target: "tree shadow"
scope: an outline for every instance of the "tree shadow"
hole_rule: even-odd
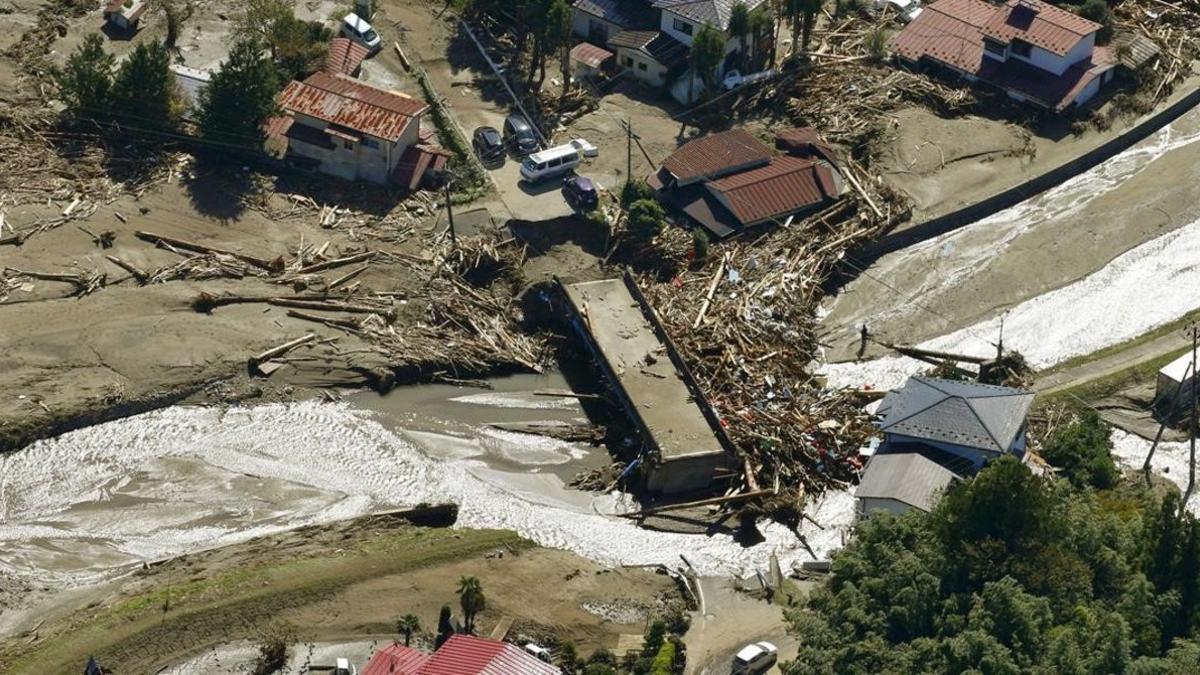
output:
[[[225,222],[236,220],[246,209],[246,196],[254,190],[254,173],[249,165],[207,156],[196,157],[194,171],[183,180],[192,207],[200,214]]]

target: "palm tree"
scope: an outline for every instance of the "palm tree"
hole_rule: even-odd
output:
[[[403,634],[406,647],[411,646],[412,635],[421,629],[420,622],[416,615],[409,613],[398,619],[396,624],[397,632]]]
[[[460,598],[460,605],[463,611],[466,629],[468,633],[474,633],[474,621],[476,614],[486,608],[486,599],[483,593],[480,581],[475,576],[462,576],[459,581],[458,594]]]

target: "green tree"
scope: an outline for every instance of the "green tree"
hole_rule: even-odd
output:
[[[1113,14],[1106,0],[1085,0],[1077,11],[1081,16],[1097,23],[1101,24],[1102,28],[1097,35],[1098,40],[1102,42],[1106,42],[1111,38],[1113,29]]]
[[[629,228],[634,237],[641,241],[649,241],[659,234],[665,225],[665,214],[658,202],[652,199],[642,199],[632,203],[628,211],[628,218]]]
[[[752,33],[752,23],[751,14],[745,3],[739,0],[731,8],[728,30],[729,36],[739,39],[739,66],[743,72],[747,72],[749,67],[751,47],[749,37]]]
[[[758,69],[764,61],[772,68],[776,66],[776,49],[777,45],[776,30],[776,23],[772,9],[772,4],[764,3],[754,10],[750,16],[754,47],[753,68]],[[767,46],[765,60],[763,52],[763,45]]]
[[[562,95],[565,96],[569,88],[570,79],[569,53],[571,37],[573,10],[566,0],[548,0],[544,15],[540,16],[538,28],[540,49],[540,57],[538,61],[539,74],[536,88],[540,89],[546,77],[546,62],[549,56],[558,55],[563,82]]]
[[[674,666],[676,654],[676,647],[674,642],[668,640],[663,643],[657,652],[652,663],[650,671],[651,675],[671,675],[674,671]]]
[[[55,68],[51,70],[51,76],[57,88],[59,97],[64,103],[68,113],[76,117],[102,120],[107,118],[111,102],[110,96],[113,84],[114,57],[104,51],[103,39],[98,33],[89,33],[68,57],[64,69]]]
[[[174,49],[184,23],[193,16],[195,7],[192,0],[156,0],[156,6],[164,18],[166,26],[166,35],[162,44],[168,49]]]
[[[812,32],[815,25],[816,17],[823,7],[824,0],[798,0],[799,8],[803,24],[802,31],[801,48],[804,52],[808,52]]]
[[[725,41],[723,35],[707,24],[703,24],[694,36],[692,47],[689,57],[691,62],[692,72],[701,79],[704,84],[706,93],[711,94],[716,84],[717,71],[725,55]],[[694,99],[692,88],[695,82],[693,77],[689,89],[689,99]]]
[[[322,23],[317,21],[306,22],[289,15],[274,24],[273,32],[270,38],[275,63],[281,80],[301,80],[321,68],[328,52],[329,41],[334,37],[332,31]]]
[[[143,43],[138,45],[120,66],[114,79],[112,89],[113,111],[118,121],[130,127],[145,130],[170,130],[176,127],[179,111],[179,100],[174,77],[169,69],[170,56],[166,48],[160,43]]]
[[[262,56],[262,51],[256,39],[243,39],[235,42],[227,59],[213,75],[209,84],[201,94],[199,104],[199,124],[201,137],[214,145],[242,148],[249,151],[258,151],[263,143],[262,126],[265,120],[276,112],[275,96],[278,91],[278,79],[273,65]]]
[[[1091,486],[1103,489],[1112,487],[1120,476],[1111,454],[1111,430],[1094,410],[1088,409],[1077,419],[1069,424],[1057,428],[1044,443],[1041,454],[1052,465],[1058,468],[1076,487]]]
[[[653,191],[644,180],[638,179],[628,178],[622,185],[620,196],[620,203],[623,208],[628,209],[634,202],[645,199],[653,199],[654,195]]]
[[[477,613],[486,609],[486,599],[479,579],[473,576],[464,576],[459,579],[458,593],[462,610],[464,614],[465,627],[468,633],[474,633],[474,623]]]
[[[441,647],[454,633],[451,608],[447,605],[443,605],[440,610],[439,614],[438,627],[435,642],[435,649]]]
[[[420,630],[420,622],[418,617],[410,613],[403,616],[396,621],[397,632],[404,636],[405,646],[411,646],[412,635]]]
[[[707,232],[698,227],[692,230],[693,244],[693,255],[696,260],[703,260],[707,258],[710,252],[710,240]]]
[[[792,56],[796,56],[800,43],[800,32],[801,18],[804,13],[804,4],[805,0],[781,0],[781,9],[782,17],[790,22],[790,30],[792,39],[790,51]]]

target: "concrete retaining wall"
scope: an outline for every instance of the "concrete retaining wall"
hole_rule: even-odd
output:
[[[1177,119],[1200,103],[1200,86],[1177,101],[1118,136],[1074,159],[1029,180],[950,213],[926,221],[918,225],[888,234],[848,254],[847,259],[856,267],[865,268],[882,256],[945,234],[990,216],[1059,185],[1072,178],[1091,169],[1133,146]],[[844,272],[851,277],[856,276],[858,270],[848,269]]]

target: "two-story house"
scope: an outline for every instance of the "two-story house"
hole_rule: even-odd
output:
[[[1111,49],[1096,45],[1096,37],[1102,26],[1069,11],[1038,0],[1010,0],[999,7],[979,0],[940,0],[928,6],[897,35],[890,48],[900,62],[913,66],[929,64],[954,72],[971,81],[979,81],[1002,89],[1011,97],[1057,112],[1089,102],[1114,76],[1117,59]]]
[[[688,68],[688,58],[694,38],[703,25],[708,25],[725,35],[725,58],[718,68],[717,77],[723,76],[736,61],[740,53],[753,48],[753,36],[733,36],[729,30],[733,8],[738,0],[575,0],[573,30],[577,36],[614,51],[619,66],[626,69],[634,77],[654,87],[661,87],[682,80],[684,84],[671,90],[677,99],[692,94],[688,89],[684,75]],[[753,11],[767,0],[742,0],[747,9]]]
[[[369,85],[342,74],[317,72],[303,81],[293,81],[278,95],[277,102],[284,115],[268,121],[266,128],[268,151],[292,164],[349,180],[361,180],[383,184],[391,182],[407,189],[416,189],[423,175],[443,155],[440,149],[424,145],[421,140],[420,119],[429,106],[424,102],[400,93]]]
[[[1009,454],[1026,461],[1026,419],[1034,398],[1033,392],[1006,387],[914,375],[901,388],[888,393],[877,410],[884,438],[865,467],[856,494],[861,517],[878,510],[900,513],[912,509],[929,511],[944,491],[957,479],[977,473],[988,461]]]

